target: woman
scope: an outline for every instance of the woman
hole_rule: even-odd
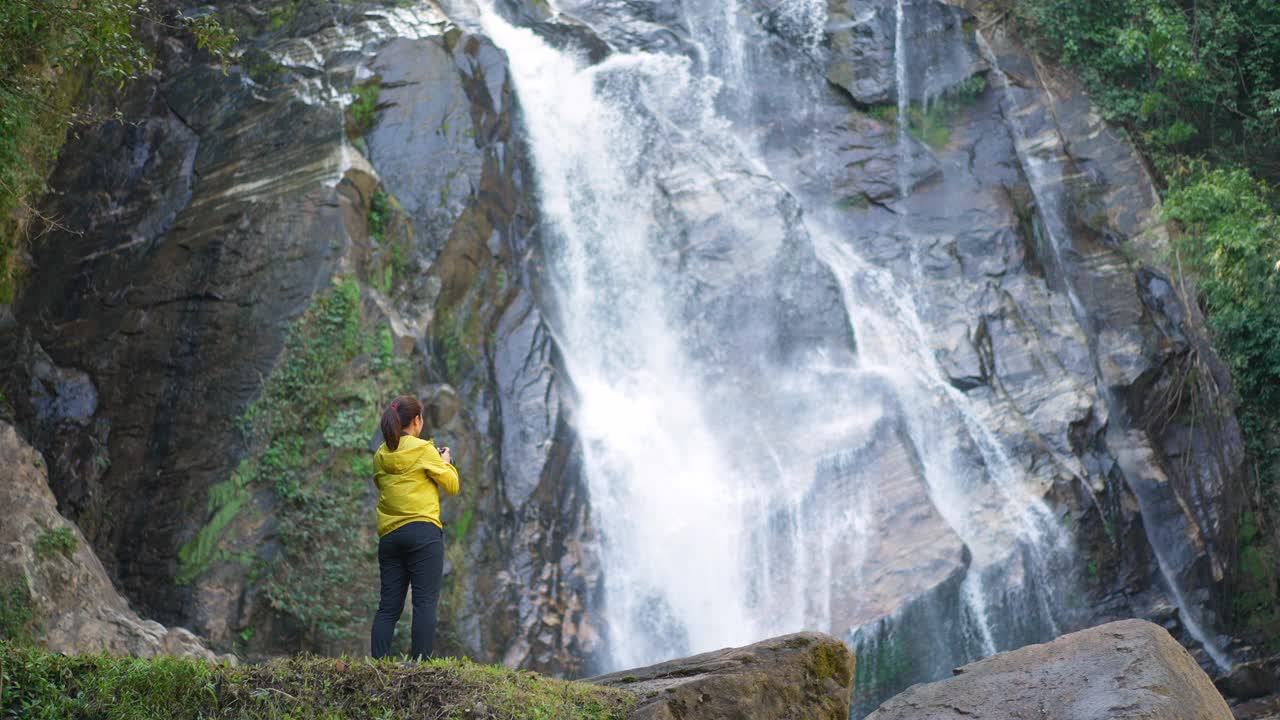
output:
[[[406,591],[411,584],[413,601],[411,657],[420,660],[431,656],[444,557],[439,489],[452,496],[459,492],[459,477],[447,447],[437,451],[433,441],[418,438],[423,428],[422,405],[413,396],[399,396],[384,412],[380,424],[385,443],[377,449],[374,459],[375,479],[380,494],[377,510],[379,541],[378,553],[381,581],[381,600],[372,626],[371,649],[374,659],[388,655],[395,627],[403,610]]]

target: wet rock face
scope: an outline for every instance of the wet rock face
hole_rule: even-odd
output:
[[[456,401],[436,402],[438,434],[463,444],[460,466],[471,483],[463,501],[447,505],[445,521],[467,533],[450,537],[458,546],[449,557],[454,593],[450,631],[464,649],[506,664],[574,675],[597,648],[597,635],[587,611],[600,580],[594,537],[580,472],[580,447],[570,428],[571,404],[563,399],[554,344],[537,302],[540,251],[533,233],[538,215],[516,99],[506,68],[507,58],[484,38],[451,29],[438,38],[392,40],[371,62],[384,87],[379,103],[385,107],[365,140],[383,185],[416,220],[420,252],[433,259],[422,279],[409,279],[406,294],[391,299],[406,327],[416,327],[430,354],[429,377],[455,385]],[[436,389],[422,395],[437,398]]]
[[[958,669],[954,678],[912,687],[867,716],[869,720],[928,720],[966,716],[990,719],[1037,717],[1053,720],[1086,720],[1096,718],[1161,718],[1195,720],[1228,720],[1233,714],[1197,662],[1163,628],[1138,619],[1111,623],[1064,636],[1048,643],[999,654]]]
[[[895,102],[898,96],[897,65],[895,54],[898,31],[895,2],[860,2],[853,0],[831,0],[827,5],[827,29],[825,41],[831,51],[824,54],[825,75],[829,82],[845,91],[859,105],[868,106]],[[917,97],[936,96],[943,90],[969,77],[984,65],[974,48],[964,41],[964,25],[968,16],[943,3],[930,0],[901,0],[904,12],[902,27],[903,42],[913,57],[906,64],[906,79]]]
[[[140,619],[114,588],[103,567],[82,534],[58,512],[47,483],[45,459],[18,434],[14,425],[0,421],[0,501],[6,510],[6,520],[0,524],[0,583],[6,593],[18,592],[32,612],[37,637],[52,651],[71,654],[104,652],[142,657],[173,655],[213,660],[218,658],[190,631]],[[6,603],[16,596],[6,594]]]
[[[849,716],[848,699],[854,675],[854,658],[842,642],[820,633],[797,633],[760,642],[746,647],[721,650],[638,669],[627,670],[593,678],[586,681],[632,691],[640,698],[631,720],[708,720],[731,717],[746,720],[844,720]]]

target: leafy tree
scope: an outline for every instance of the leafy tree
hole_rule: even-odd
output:
[[[1012,0],[1010,12],[1041,48],[1079,71],[1107,118],[1127,126],[1149,151],[1158,156],[1174,153],[1207,155],[1219,160],[1247,165],[1266,178],[1280,174],[1280,2],[1265,0]]]

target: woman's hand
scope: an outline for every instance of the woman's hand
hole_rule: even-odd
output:
[[[451,451],[449,447],[444,447],[439,450],[441,456],[445,463],[452,464]]]

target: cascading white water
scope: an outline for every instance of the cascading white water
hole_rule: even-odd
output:
[[[745,586],[741,519],[746,490],[735,476],[725,438],[716,437],[674,325],[661,261],[652,254],[657,244],[650,215],[655,183],[643,160],[650,129],[635,123],[627,110],[633,82],[687,101],[693,112],[708,112],[715,89],[691,78],[686,57],[642,54],[618,56],[597,67],[581,68],[576,58],[553,49],[527,29],[515,28],[486,8],[481,19],[486,32],[513,57],[512,71],[523,103],[538,170],[544,213],[553,227],[548,252],[558,302],[566,309],[556,330],[581,404],[577,428],[584,444],[592,506],[602,528],[611,655],[618,664],[641,664],[675,651],[750,641],[757,634],[743,595],[724,591]]]
[[[905,32],[906,15],[905,0],[896,0],[894,55],[896,92],[896,143],[898,163],[897,174],[899,197],[905,199],[909,192],[909,181],[910,151],[908,134],[909,128],[910,96],[908,81],[908,50],[906,45]]]
[[[965,616],[946,620],[965,627],[972,649],[954,648],[939,664],[995,651],[982,576],[1020,563],[1019,552],[1050,552],[1063,544],[1045,506],[1029,492],[999,443],[937,367],[907,286],[865,260],[816,212],[803,217],[792,209],[796,198],[738,129],[715,111],[721,79],[696,73],[690,59],[661,53],[619,52],[593,67],[483,8],[480,19],[485,32],[514,59],[510,70],[523,107],[546,219],[543,238],[557,308],[556,333],[580,406],[576,428],[582,439],[593,514],[603,535],[604,609],[610,666],[631,666],[809,627],[846,635],[857,629],[835,619],[833,588],[862,572],[868,533],[887,522],[877,478],[859,475],[864,450],[899,432],[905,437],[907,471],[920,474],[933,505],[973,554],[964,589]],[[729,320],[740,327],[711,328],[733,338],[761,324],[759,357],[721,355],[715,339],[689,335],[703,309],[700,288],[716,286],[720,252],[748,269],[807,248],[835,282],[842,319],[857,340],[857,354],[829,347],[771,364],[742,382],[727,372],[760,365],[776,328],[749,313],[768,313],[766,306]],[[815,507],[818,478],[857,476],[852,492]],[[1027,599],[1051,624],[1054,608],[1044,592]],[[724,46],[711,56],[733,59],[740,50]],[[838,545],[850,554],[834,565],[830,555]],[[735,62],[717,62],[725,73],[743,67]],[[670,220],[672,212],[698,218],[698,222]],[[1033,560],[1022,571],[1045,574]],[[751,96],[751,87],[732,87],[734,93]]]

